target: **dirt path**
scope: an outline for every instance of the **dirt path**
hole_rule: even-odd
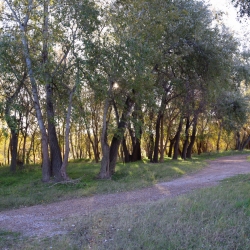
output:
[[[155,201],[160,199],[185,193],[195,189],[217,185],[220,180],[236,175],[250,173],[250,162],[247,162],[246,155],[236,155],[238,156],[224,157],[210,162],[209,166],[200,171],[169,182],[160,183],[152,187],[134,191],[103,195],[98,195],[90,197],[64,201],[46,205],[40,205],[24,208],[14,210],[6,211],[0,213],[0,229],[17,232],[21,232],[26,236],[36,236],[41,237],[58,234],[62,234],[66,233],[69,226],[66,221],[70,217],[89,215],[92,212],[101,209],[106,209],[111,207],[120,206],[124,204],[132,204],[151,201]]]

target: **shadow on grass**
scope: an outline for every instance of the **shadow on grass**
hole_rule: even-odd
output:
[[[239,152],[228,152],[222,153],[211,153],[206,155],[196,156],[191,159],[186,161],[179,159],[174,161],[169,158],[165,158],[163,163],[154,164],[145,159],[143,161],[125,164],[121,163],[117,163],[115,176],[110,180],[104,180],[102,181],[95,179],[100,169],[100,164],[92,163],[85,159],[81,159],[79,162],[69,163],[68,168],[68,174],[73,180],[80,179],[75,183],[58,184],[41,182],[41,170],[40,166],[29,166],[21,171],[18,171],[14,174],[9,172],[7,167],[0,167],[0,195],[1,197],[0,210],[15,208],[22,206],[29,206],[37,204],[44,204],[52,202],[97,194],[113,193],[138,189],[154,185],[159,182],[168,181],[199,170],[206,166],[206,160],[209,160],[223,156],[231,155]],[[249,153],[245,151],[244,153]]]

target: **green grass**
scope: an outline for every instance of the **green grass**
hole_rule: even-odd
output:
[[[90,214],[87,216],[70,219],[68,222],[70,234],[43,239],[23,238],[19,235],[14,235],[7,233],[0,233],[0,250],[8,246],[8,249],[63,249],[67,250],[80,249],[106,249],[113,250],[122,249],[126,250],[135,249],[133,250],[142,249],[148,250],[155,249],[167,249],[171,250],[180,249],[211,249],[222,250],[240,249],[245,250],[250,249],[250,207],[249,203],[250,175],[241,175],[223,181],[219,186],[195,191],[191,193],[177,197],[156,202],[137,205],[125,206],[97,212]],[[2,240],[4,235],[10,238]],[[74,229],[70,226],[75,223]]]
[[[10,173],[7,167],[0,167],[0,194],[1,198],[0,207],[0,211],[3,210],[38,204],[44,204],[56,201],[98,194],[110,193],[126,191],[151,186],[158,182],[167,181],[181,176],[188,173],[193,172],[205,167],[207,159],[213,159],[220,156],[231,155],[236,153],[229,151],[221,154],[216,153],[204,154],[200,156],[194,156],[192,160],[185,161],[181,160],[174,161],[168,158],[165,159],[164,163],[154,164],[150,163],[146,160],[139,162],[127,164],[118,163],[116,167],[116,173],[111,180],[97,180],[96,177],[100,168],[100,164],[91,163],[85,160],[70,163],[68,167],[68,174],[73,179],[81,178],[79,182],[75,184],[67,184],[41,183],[41,170],[40,166],[28,166],[21,171],[14,173]]]

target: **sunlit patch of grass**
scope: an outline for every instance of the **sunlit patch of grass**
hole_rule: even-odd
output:
[[[182,170],[176,167],[171,168],[174,170],[178,173],[184,175],[185,173],[187,173]]]
[[[67,174],[73,179],[79,179],[78,183],[70,184],[41,183],[41,166],[26,166],[23,171],[18,171],[14,174],[9,172],[7,167],[0,167],[0,193],[1,199],[0,206],[0,210],[12,208],[17,208],[21,206],[29,206],[37,204],[44,204],[57,201],[74,198],[98,194],[112,193],[132,190],[145,187],[151,186],[158,182],[168,181],[188,173],[197,171],[206,166],[206,157],[202,155],[200,156],[195,156],[191,159],[185,161],[180,159],[174,161],[169,158],[165,158],[163,163],[150,163],[148,159],[144,159],[143,161],[125,164],[121,163],[117,163],[115,176],[110,180],[97,180],[96,177],[100,169],[100,164],[91,162],[85,159],[75,162],[69,164]],[[216,156],[221,155],[216,153]]]

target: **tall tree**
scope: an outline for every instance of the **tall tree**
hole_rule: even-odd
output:
[[[42,170],[43,174],[43,181],[49,181],[51,174],[58,180],[64,179],[66,175],[61,173],[62,158],[55,127],[54,87],[60,83],[57,78],[64,70],[66,59],[70,62],[69,57],[74,58],[76,51],[82,54],[87,41],[97,22],[97,12],[93,3],[88,1],[64,1],[56,2],[45,0],[41,2],[29,0],[28,2],[24,1],[19,1],[17,6],[14,2],[5,0],[6,8],[5,18],[14,21],[6,25],[5,31],[12,29],[19,31],[22,43],[22,49],[32,89],[33,100],[37,118],[42,138],[42,144],[43,166]],[[39,92],[43,90],[46,96],[46,113],[42,109],[42,98]],[[46,118],[48,126],[48,135],[45,122]],[[71,67],[66,68],[71,70]]]
[[[240,16],[243,17],[245,15],[249,17],[250,15],[250,4],[249,0],[231,0],[231,1],[234,5],[237,9],[238,8]]]

